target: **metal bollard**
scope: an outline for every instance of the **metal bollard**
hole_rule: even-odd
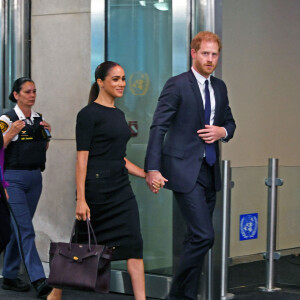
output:
[[[221,267],[221,300],[233,299],[235,294],[227,293],[228,281],[228,263],[230,240],[230,214],[231,188],[233,187],[233,183],[231,180],[231,174],[230,161],[224,160],[222,165],[223,169],[223,185],[222,189],[223,193],[223,201],[222,224],[222,244]]]
[[[267,253],[265,254],[266,262],[266,287],[261,287],[260,290],[267,292],[273,292],[281,289],[274,287],[274,259],[276,258],[278,259],[280,255],[275,252],[276,244],[276,235],[277,213],[277,186],[283,185],[283,180],[277,178],[278,174],[278,159],[274,158],[270,158],[269,161],[268,177],[265,181],[265,183],[268,187],[268,210],[267,245]]]
[[[213,256],[212,249],[210,249],[205,257],[203,268],[200,281],[200,292],[198,295],[197,300],[213,300],[212,296],[213,290]]]
[[[210,249],[208,253],[208,283],[207,281],[208,287],[207,300],[212,300],[213,294],[212,296],[213,288],[213,256],[212,249]]]

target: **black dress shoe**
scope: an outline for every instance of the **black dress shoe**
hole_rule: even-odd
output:
[[[32,284],[35,289],[37,293],[37,297],[41,297],[46,296],[52,291],[52,287],[51,287],[47,284],[47,280],[45,278],[41,278],[36,281],[32,282]]]
[[[19,278],[15,279],[13,279],[3,278],[2,288],[6,290],[11,290],[19,292],[23,292],[31,290],[30,289],[30,285],[26,283],[20,279]]]

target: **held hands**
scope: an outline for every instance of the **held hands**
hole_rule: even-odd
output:
[[[157,194],[158,193],[160,188],[163,187],[168,180],[162,176],[162,174],[158,171],[149,171],[146,175],[146,181],[149,188],[152,192]]]
[[[155,179],[154,179],[152,183],[152,188],[154,189],[151,191],[157,194],[159,191],[161,187],[161,183]]]
[[[76,211],[76,219],[80,221],[81,220],[86,221],[86,218],[90,219],[90,211],[89,207],[86,202],[85,200],[77,200]]]
[[[213,125],[205,125],[205,128],[197,131],[198,135],[204,142],[209,144],[213,143],[226,136],[226,132],[224,128],[222,127],[217,126]]]

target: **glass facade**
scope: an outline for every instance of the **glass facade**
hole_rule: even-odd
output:
[[[0,106],[0,113],[4,112],[12,107],[12,103],[8,98],[12,85],[15,79],[22,76],[30,76],[30,18],[30,0],[0,0],[0,42],[1,40],[0,49],[0,76],[1,80],[0,87],[0,95],[1,99]]]
[[[153,4],[149,4],[145,1],[109,0],[107,6],[107,50],[106,55],[108,60],[117,61],[125,69],[127,86],[124,97],[117,102],[117,106],[124,111],[132,133],[132,137],[127,145],[127,158],[139,166],[143,167],[149,130],[159,94],[168,78],[172,76],[172,2],[168,3],[168,10],[157,9]],[[162,190],[157,196],[149,191],[144,180],[131,176],[131,182],[139,205],[141,225],[144,242],[145,271],[149,273],[172,274],[172,195],[170,191]],[[125,264],[115,263],[114,268],[124,268]]]
[[[106,59],[118,62],[125,69],[127,86],[123,97],[117,101],[117,106],[124,111],[132,133],[132,137],[127,146],[127,158],[143,168],[148,139],[149,131],[159,95],[167,79],[185,71],[190,67],[190,38],[198,31],[211,29],[207,18],[199,21],[200,16],[213,8],[208,4],[212,1],[187,1],[173,0],[158,1],[148,0],[144,1],[132,0],[91,0],[91,47],[91,77],[94,82],[94,71],[97,65]],[[160,298],[167,295],[173,272],[179,261],[180,251],[185,230],[185,225],[170,190],[163,190],[157,195],[152,194],[148,189],[144,180],[131,176],[131,181],[139,206],[141,226],[144,242],[144,257],[146,276],[146,287],[147,295]],[[118,292],[131,292],[128,288],[122,289],[115,283],[123,280],[124,273],[119,273],[126,270],[126,262],[113,262],[112,290]],[[157,288],[158,283],[161,287]]]
[[[118,62],[125,69],[127,86],[123,97],[115,103],[124,112],[132,133],[132,137],[127,146],[127,158],[139,166],[143,168],[150,127],[159,95],[167,79],[187,70],[190,65],[189,46],[192,27],[190,22],[192,1],[170,0],[159,1],[149,0],[144,1],[134,0],[91,0],[91,77],[94,82],[94,71],[97,65],[106,59]],[[146,296],[162,299],[166,297],[168,293],[174,269],[178,262],[185,226],[172,195],[171,191],[162,189],[158,195],[151,193],[146,185],[145,181],[139,178],[130,177],[131,183],[136,196],[139,208],[142,233],[144,242],[144,258],[146,277]],[[131,286],[127,284],[126,262],[113,262],[112,267],[111,291],[125,293],[132,293]]]

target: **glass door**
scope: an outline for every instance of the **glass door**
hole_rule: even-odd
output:
[[[8,98],[12,85],[15,79],[22,76],[30,76],[30,18],[30,0],[0,0],[0,96],[1,100],[0,105],[0,112],[1,114],[12,107],[12,103]]]
[[[133,135],[127,146],[127,158],[139,166],[143,167],[148,138],[149,130],[159,94],[168,78],[172,76],[172,4],[164,2],[163,10],[158,9],[149,1],[115,0],[109,0],[108,5],[107,32],[107,60],[117,61],[125,69],[127,85],[124,97],[117,102],[117,106],[123,110]],[[167,190],[163,190],[157,195],[150,192],[147,187],[144,180],[131,176],[131,181],[139,206],[142,232],[144,240],[144,252],[145,272],[151,273],[172,275],[172,194]],[[115,264],[115,267],[123,267],[123,265]]]
[[[132,137],[127,146],[127,159],[143,168],[150,127],[159,95],[167,79],[188,69],[189,65],[190,9],[189,1],[175,0],[115,0],[99,1],[93,0],[92,5],[92,73],[97,65],[104,60],[110,60],[118,63],[125,69],[127,85],[124,96],[115,103],[124,112],[132,133]],[[144,258],[146,277],[146,296],[164,299],[168,292],[173,272],[173,266],[177,256],[178,242],[176,238],[178,231],[178,219],[175,227],[173,222],[177,215],[177,211],[173,203],[172,191],[162,189],[157,196],[150,192],[144,180],[136,177],[130,177],[131,182],[139,207],[141,226],[144,243]],[[116,292],[132,293],[125,262],[113,262],[112,267],[112,280],[111,289]],[[101,11],[101,2],[105,9],[105,29],[99,33],[99,25],[103,19],[103,11]],[[105,36],[101,44],[101,36]],[[93,28],[97,28],[96,32]]]

